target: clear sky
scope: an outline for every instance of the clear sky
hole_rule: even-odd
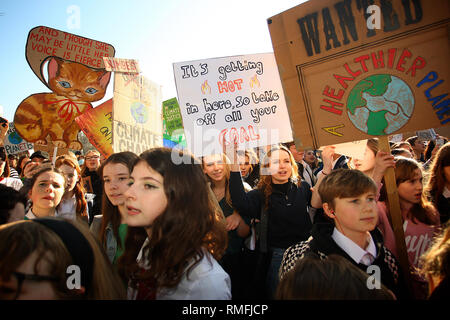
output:
[[[266,19],[300,4],[303,0],[131,0],[124,1],[114,0],[46,0],[36,1],[14,0],[0,2],[0,33],[1,37],[0,62],[0,115],[12,122],[17,107],[23,99],[34,93],[49,92],[30,68],[25,57],[25,47],[29,31],[36,26],[45,26],[111,44],[115,47],[116,57],[138,59],[143,75],[162,86],[164,100],[177,97],[173,73],[172,63],[186,61],[218,57],[269,52],[273,52]],[[112,97],[111,83],[104,99],[93,104],[95,106]],[[70,11],[71,6],[75,6],[76,11]],[[79,20],[75,19],[79,11]]]

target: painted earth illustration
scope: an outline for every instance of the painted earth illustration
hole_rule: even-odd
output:
[[[130,107],[131,114],[134,119],[137,122],[135,123],[140,123],[142,124],[147,122],[149,115],[148,116],[148,111],[144,104],[143,104],[139,102],[134,102]]]
[[[22,142],[23,140],[19,135],[17,132],[13,132],[13,133],[9,135],[8,139],[11,144],[18,144]]]
[[[412,115],[414,110],[414,97],[412,91],[406,83],[396,76],[385,74],[379,74],[370,76],[360,81],[351,91],[347,100],[347,113],[351,121],[359,130],[370,135],[385,135],[390,134],[400,129],[408,122]]]

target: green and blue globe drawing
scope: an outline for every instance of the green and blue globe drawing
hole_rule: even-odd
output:
[[[18,144],[22,142],[23,140],[16,131],[15,131],[11,133],[8,137],[9,142],[12,144]]]
[[[414,97],[412,92],[408,85],[402,80],[396,76],[385,74],[371,75],[357,83],[350,93],[347,100],[347,113],[351,121],[358,129],[367,134],[376,136],[381,135],[388,135],[400,129],[408,122],[412,115],[414,110]]]
[[[134,119],[137,123],[143,124],[147,122],[149,116],[148,112],[148,108],[143,104],[139,102],[134,102],[130,107],[131,114]]]

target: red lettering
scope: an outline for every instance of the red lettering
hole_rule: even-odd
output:
[[[322,100],[332,105],[330,106],[332,107],[328,106],[321,105],[320,108],[325,110],[326,111],[334,113],[338,115],[340,115],[342,114],[342,110],[338,109],[335,108],[335,106],[343,107],[343,104],[338,102],[336,102],[326,99]]]
[[[381,50],[378,52],[379,56],[377,59],[376,54],[377,53],[373,53],[371,54],[372,58],[373,65],[375,69],[382,68],[384,68],[384,66],[383,51]]]
[[[395,58],[396,53],[397,49],[395,48],[391,49],[389,49],[388,52],[388,57],[389,55],[388,62],[388,67],[392,69]]]
[[[346,82],[344,81],[352,81],[355,79],[352,77],[346,77],[334,74],[333,73],[334,78],[339,82],[344,89],[346,89],[348,86]]]
[[[369,55],[365,55],[358,57],[354,59],[354,62],[360,62],[360,63],[362,67],[364,72],[367,72],[368,71],[367,67],[365,63],[366,62],[364,61],[369,59]]]
[[[361,72],[360,70],[359,70],[355,72],[353,72],[350,68],[347,63],[343,65],[345,66],[344,67],[349,74],[355,78],[362,73]]]
[[[229,92],[233,92],[236,90],[235,86],[239,90],[243,89],[241,85],[243,81],[242,79],[234,79],[236,80],[224,81],[223,82],[219,81],[217,82],[219,93],[223,93],[224,91]]]
[[[239,131],[234,127],[228,130],[229,129],[223,129],[219,134],[219,142],[221,145],[226,144],[224,145],[228,145],[231,143],[238,143],[238,142],[242,143],[245,141],[249,142],[248,141],[252,140],[252,141],[260,139],[260,135],[256,133],[252,125],[249,125],[247,131],[245,127],[240,127]]]
[[[337,95],[335,95],[335,89],[331,89],[331,93],[328,85],[324,88],[323,95],[324,95],[337,100],[341,100],[345,92],[343,89],[339,89],[339,91]]]
[[[411,76],[414,77],[416,73],[416,69],[423,69],[421,68],[425,67],[426,63],[425,59],[419,56],[413,61],[413,62],[412,66],[407,70],[406,74],[408,74],[411,70]]]
[[[402,71],[403,72],[405,70],[402,65],[405,63],[405,59],[411,57],[412,55],[412,54],[408,49],[404,49],[398,61],[396,68],[398,71]]]

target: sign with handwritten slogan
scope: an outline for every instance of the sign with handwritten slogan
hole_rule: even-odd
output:
[[[237,142],[240,149],[249,148],[291,141],[292,137],[288,112],[276,64],[273,53],[258,54],[226,57],[177,63],[173,64],[178,99],[183,119],[187,148],[196,156],[201,156],[223,152],[222,143],[228,144]]]
[[[49,140],[57,148],[81,150],[82,145],[78,138],[79,128],[76,122],[75,118],[92,109],[92,103],[103,99],[109,83],[111,72],[106,72],[102,56],[114,56],[115,50],[112,45],[51,28],[39,26],[32,29],[28,34],[25,53],[27,61],[32,70],[35,74],[52,92],[35,93],[24,99],[17,108],[14,117],[15,128],[22,138],[37,145],[47,145]]]
[[[344,0],[314,0],[302,4],[268,19],[268,23],[275,55],[278,64],[291,118],[296,145],[315,148],[322,146],[432,128],[436,128],[450,124],[450,76],[448,64],[449,55],[450,5],[449,0],[382,0],[366,1]]]
[[[179,148],[185,148],[186,144],[184,134],[184,130],[182,117],[177,99],[173,98],[162,102],[163,114],[163,138],[164,146],[171,147],[176,146]]]
[[[33,149],[33,144],[26,141],[21,138],[15,129],[14,124],[13,122],[9,122],[9,127],[6,133],[6,135],[3,142],[3,145],[7,154],[14,154],[21,153],[21,152]]]
[[[103,60],[105,65],[105,69],[108,71],[120,72],[125,73],[140,73],[140,70],[138,60],[130,59],[126,59],[110,57],[103,57]]]
[[[75,119],[79,127],[85,134],[91,144],[107,159],[113,152],[112,145],[112,119],[113,99],[110,99],[100,105],[79,116]]]
[[[142,75],[135,73],[128,73],[116,72],[114,79],[113,120],[113,148],[114,152],[130,151],[139,154],[151,148],[163,146],[162,129],[162,116],[161,112],[162,96],[161,86],[149,80]]]

